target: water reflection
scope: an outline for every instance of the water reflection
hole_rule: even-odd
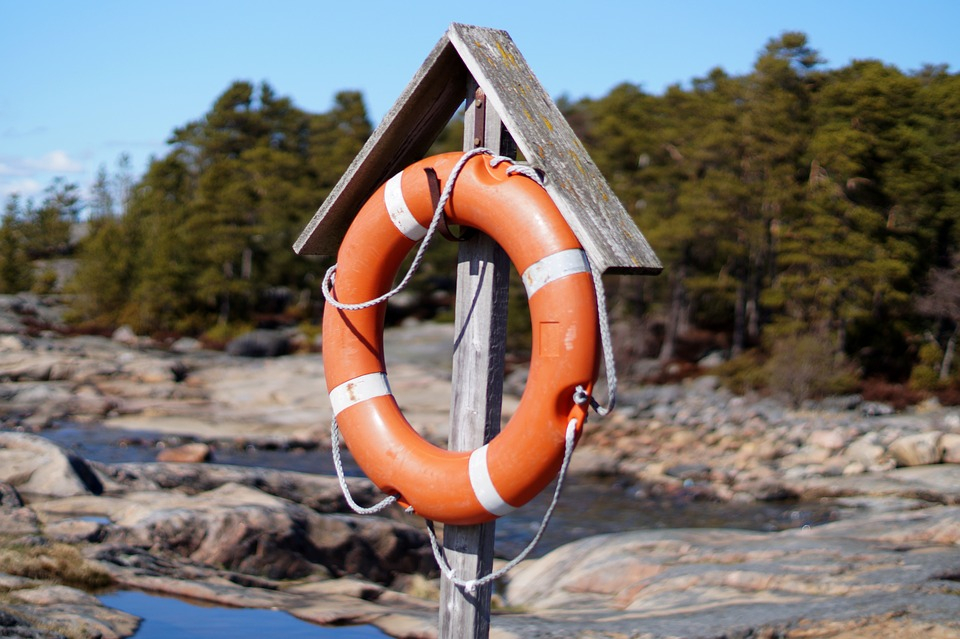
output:
[[[569,477],[552,520],[532,557],[538,557],[566,543],[596,534],[644,529],[704,528],[708,527],[771,531],[824,523],[833,520],[838,512],[836,504],[774,502],[725,503],[697,500],[696,486],[670,495],[651,495],[627,482],[579,477]],[[44,431],[43,435],[86,458],[107,463],[155,461],[156,443],[164,440],[156,434],[116,430],[95,426],[64,424],[58,428]],[[214,454],[215,463],[288,470],[332,476],[334,470],[329,449],[264,449],[217,445]],[[524,508],[498,520],[496,527],[496,551],[498,556],[511,557],[521,550],[534,535],[554,493],[552,484]],[[363,476],[345,448],[342,455],[347,476]],[[182,442],[175,439],[168,442],[174,445]]]
[[[629,486],[614,480],[594,480],[572,477],[565,484],[557,507],[539,545],[530,557],[538,557],[566,543],[593,535],[647,529],[716,528],[772,531],[822,524],[837,518],[837,504],[811,502],[754,502],[738,503],[703,501],[684,493],[659,497],[640,495]],[[496,534],[496,549],[499,556],[511,557],[521,550],[534,535],[553,495],[552,485],[523,508],[497,521]]]
[[[377,639],[389,636],[373,626],[362,626],[326,628],[300,620],[284,612],[276,610],[227,608],[199,603],[193,604],[174,598],[153,595],[135,591],[121,591],[101,596],[100,599],[106,606],[135,615],[143,620],[133,639],[261,639],[265,637],[282,637],[290,639]]]

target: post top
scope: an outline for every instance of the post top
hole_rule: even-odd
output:
[[[472,76],[501,118],[527,162],[545,172],[544,186],[583,245],[592,265],[602,272],[653,274],[662,270],[660,262],[556,106],[532,72],[507,32],[455,23],[450,26],[299,237],[293,248],[298,254],[335,255],[348,227],[367,198],[387,179],[411,163],[421,159],[463,102],[466,82]]]

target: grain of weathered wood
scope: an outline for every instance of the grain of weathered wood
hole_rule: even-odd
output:
[[[293,246],[298,254],[334,255],[355,215],[376,188],[397,171],[422,158],[464,100],[463,87],[469,85],[484,90],[488,117],[483,123],[480,144],[507,155],[500,142],[518,145],[526,160],[546,173],[546,188],[584,246],[594,267],[602,272],[650,274],[661,270],[659,261],[505,31],[453,24],[436,46]],[[503,378],[509,260],[488,236],[479,235],[461,246],[456,307],[457,343],[455,347],[450,447],[457,450],[475,449],[499,431]],[[443,578],[441,582],[440,639],[485,639],[489,632],[491,588],[485,587],[470,595]],[[488,574],[492,567],[494,523],[481,526],[446,526],[444,541],[447,558],[457,575],[466,580]],[[466,117],[465,149],[473,148],[474,125],[469,106]]]
[[[587,252],[592,264],[606,272],[656,273],[662,268],[658,259],[552,100],[545,91],[506,32],[453,23],[446,34],[469,71],[498,112],[526,160],[545,171],[547,189]]]
[[[485,234],[478,233],[468,241],[460,243],[455,314],[456,336],[454,352],[449,448],[453,450],[473,450],[483,445],[500,431],[510,261],[504,251]],[[486,639],[489,633],[492,584],[487,584],[471,594],[459,589],[444,577],[441,582],[439,639]],[[463,579],[475,579],[491,572],[494,549],[495,522],[473,526],[445,526],[443,543],[445,556],[456,575]],[[501,121],[495,110],[486,107],[481,134],[475,130],[476,103],[470,101],[465,114],[464,149],[472,148],[474,137],[481,137],[480,143],[498,153],[509,153],[509,149],[501,148]],[[474,94],[475,85],[472,81],[466,85],[468,96]]]
[[[421,159],[464,101],[463,88],[469,76],[455,49],[450,46],[449,40],[445,35],[436,45],[396,102],[373,133],[301,234],[293,248],[300,255],[335,255],[350,224],[365,201],[385,181],[408,165]]]
[[[346,230],[362,204],[383,181],[424,154],[463,101],[462,86],[472,76],[498,112],[525,159],[546,172],[546,188],[584,246],[594,267],[604,272],[643,274],[655,274],[662,268],[657,257],[506,32],[454,23],[439,41],[397,102],[301,235],[294,247],[299,254],[334,254]]]

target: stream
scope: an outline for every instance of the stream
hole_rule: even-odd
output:
[[[696,501],[682,494],[667,498],[651,498],[639,487],[623,481],[575,476],[567,479],[550,523],[531,557],[538,557],[566,543],[592,535],[640,529],[701,527],[734,528],[768,531],[819,524],[836,519],[837,506],[817,503],[753,503],[737,504]],[[134,591],[119,591],[100,596],[104,605],[139,616],[144,621],[132,639],[259,639],[264,636],[282,636],[286,639],[378,639],[389,636],[371,625],[329,628],[306,622],[281,611],[230,608]],[[105,463],[154,462],[160,446],[184,443],[155,433],[110,429],[95,424],[63,423],[42,433],[45,437],[87,459]],[[222,445],[214,447],[214,463],[331,475],[335,473],[329,449],[287,449],[241,448]],[[535,534],[555,492],[552,484],[527,506],[497,521],[495,545],[497,557],[511,558],[519,553]],[[363,475],[345,449],[342,455],[347,476]]]
[[[141,617],[143,621],[133,637],[138,639],[259,639],[268,636],[290,639],[375,639],[389,637],[374,626],[324,627],[300,620],[283,611],[264,609],[244,609],[230,608],[134,591],[120,591],[99,597],[106,606]]]
[[[762,531],[771,531],[815,525],[834,520],[837,514],[837,504],[778,502],[725,503],[694,500],[683,493],[669,497],[648,497],[640,487],[620,480],[573,476],[567,479],[550,523],[537,547],[529,556],[538,557],[564,544],[592,535],[641,529],[712,528],[735,528]],[[43,431],[43,436],[87,459],[106,463],[155,462],[159,442],[167,441],[155,433],[111,429],[92,425],[65,423],[59,427]],[[322,448],[307,450],[301,448],[285,449],[214,447],[214,463],[276,469],[328,475],[335,473],[329,449]],[[509,559],[520,552],[536,532],[553,496],[555,485],[551,485],[525,507],[496,521],[496,555]],[[342,454],[346,476],[363,476],[345,448]]]

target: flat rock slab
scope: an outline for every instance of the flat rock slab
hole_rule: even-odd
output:
[[[299,425],[287,433],[277,429],[275,425],[267,424],[260,421],[244,421],[229,419],[219,420],[212,417],[208,418],[194,416],[172,415],[140,414],[108,418],[103,421],[103,426],[109,428],[184,437],[204,441],[213,441],[240,438],[274,438],[293,437],[303,429]]]
[[[506,595],[509,604],[529,611],[511,620],[525,630],[520,636],[549,637],[552,629],[602,628],[605,636],[681,637],[762,636],[761,631],[779,631],[784,636],[833,636],[822,634],[800,634],[802,627],[811,630],[829,624],[855,629],[858,624],[884,623],[902,617],[896,624],[930,628],[922,636],[960,637],[960,507],[935,507],[918,511],[883,514],[810,528],[771,533],[713,530],[642,531],[593,537],[564,546],[541,559],[521,566],[511,578]],[[883,634],[850,636],[901,636]]]
[[[319,624],[331,625],[372,624],[394,637],[435,637],[436,603],[392,591],[374,583],[349,577],[337,579],[309,579],[296,584],[242,577],[229,571],[203,566],[183,564],[174,558],[159,559],[139,550],[118,545],[107,544],[100,547],[91,547],[89,552],[114,578],[120,586],[220,605],[243,608],[266,608],[283,610],[303,620]]]
[[[796,490],[809,498],[820,497],[869,496],[876,497],[894,497],[906,499],[920,499],[928,502],[953,505],[960,504],[960,464],[936,464],[932,465],[899,468],[882,473],[871,473],[853,476],[831,477],[812,477],[799,482]]]
[[[0,637],[48,638],[62,637],[55,630],[69,629],[73,637],[97,637],[101,639],[120,639],[133,635],[142,621],[136,616],[106,607],[94,596],[73,588],[29,580],[10,585],[6,591],[4,604],[0,609]]]
[[[84,460],[42,438],[23,433],[0,432],[0,481],[9,484],[22,494],[28,495],[62,497],[101,492],[103,487],[100,480]]]

